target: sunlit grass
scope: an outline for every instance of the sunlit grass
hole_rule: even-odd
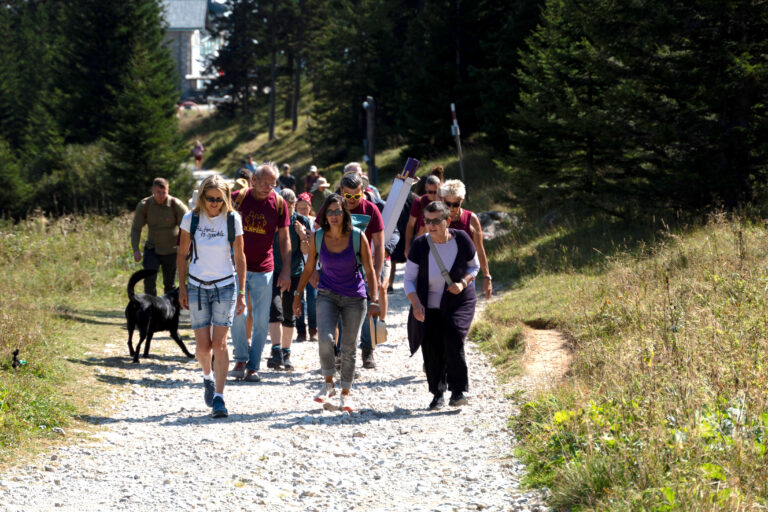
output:
[[[639,229],[621,236],[614,230],[610,243],[595,244],[604,225],[580,226],[581,243],[574,242],[574,227],[544,228],[496,246],[491,252],[494,265],[505,265],[515,287],[499,301],[488,306],[484,321],[498,333],[515,327],[540,318],[570,334],[576,349],[571,378],[557,390],[532,398],[512,422],[522,441],[518,454],[529,464],[528,483],[551,487],[553,505],[559,509],[600,510],[750,510],[768,505],[768,473],[765,468],[768,434],[768,325],[766,314],[768,282],[768,246],[762,226],[717,215],[703,225],[674,231]],[[502,362],[511,352],[499,343],[492,346]]]
[[[38,214],[16,225],[7,222],[0,225],[0,263],[5,271],[0,276],[0,462],[7,462],[9,457],[37,450],[45,440],[59,436],[51,429],[71,426],[75,416],[87,412],[105,391],[94,383],[90,370],[70,362],[80,357],[92,342],[103,343],[118,334],[123,323],[119,318],[114,322],[89,322],[90,318],[124,302],[126,276],[135,267],[128,239],[130,217],[107,218],[94,216],[68,217],[52,220]],[[12,369],[12,353],[19,349],[19,358],[27,364]]]

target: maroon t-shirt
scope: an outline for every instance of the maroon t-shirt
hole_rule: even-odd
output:
[[[384,225],[382,216],[377,206],[365,199],[361,199],[359,204],[355,209],[350,211],[351,214],[361,214],[370,216],[369,222],[365,230],[365,234],[372,248],[373,242],[372,234],[384,231]]]
[[[459,219],[451,221],[449,227],[454,229],[461,230],[465,231],[473,241],[473,236],[471,224],[471,220],[472,212],[463,208],[459,218]]]
[[[238,197],[239,193],[247,193],[238,210],[242,218],[244,247],[248,272],[269,272],[274,270],[273,247],[274,236],[278,228],[289,226],[290,220],[286,206],[283,201],[282,215],[278,215],[276,194],[273,189],[265,200],[256,200],[247,188],[232,193],[233,201]]]
[[[416,226],[417,230],[424,225],[424,221],[423,210],[431,201],[428,194],[424,194],[426,195],[421,196],[418,202],[414,201],[409,214],[417,219]]]

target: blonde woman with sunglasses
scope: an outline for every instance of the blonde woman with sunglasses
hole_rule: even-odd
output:
[[[213,175],[203,180],[199,188],[198,202],[194,210],[183,216],[181,223],[181,233],[177,261],[180,285],[179,290],[181,307],[190,310],[190,322],[195,334],[197,358],[203,370],[204,398],[206,405],[212,408],[212,417],[217,418],[228,416],[223,396],[228,366],[227,334],[235,316],[243,313],[245,309],[245,289],[246,261],[243,249],[243,229],[240,215],[233,210],[229,187],[221,177]],[[215,368],[212,368],[212,352],[215,357]],[[230,231],[235,237],[230,243]],[[185,283],[188,275],[190,284]]]

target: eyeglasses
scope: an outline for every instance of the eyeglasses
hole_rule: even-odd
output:
[[[430,219],[426,218],[424,219],[425,225],[431,224],[436,226],[438,225],[446,219],[440,218],[436,218]]]
[[[460,199],[459,201],[454,203],[453,202],[445,201],[444,199],[445,204],[450,208],[456,208],[460,207],[462,201]]]
[[[344,196],[347,199],[359,199],[362,197],[362,193],[358,193],[354,194],[345,193]]]
[[[344,213],[342,209],[334,209],[332,210],[327,210],[326,212],[326,216],[333,217],[340,216]]]
[[[224,201],[224,199],[220,197],[217,197],[205,196],[205,200],[210,203],[223,203]]]
[[[426,190],[426,194],[431,195],[437,194],[437,191],[435,190],[429,191],[431,190]]]

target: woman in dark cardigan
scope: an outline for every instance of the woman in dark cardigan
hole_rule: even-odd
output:
[[[450,405],[459,406],[468,403],[464,393],[468,391],[467,367],[464,352],[464,342],[474,316],[476,301],[475,289],[472,283],[479,269],[479,262],[475,248],[469,236],[461,230],[448,229],[450,211],[442,202],[434,201],[423,210],[427,233],[414,240],[407,258],[404,281],[405,291],[411,304],[408,322],[408,332],[411,354],[422,348],[429,389],[433,396],[429,409],[438,409],[444,405],[444,393],[446,389],[451,390]],[[433,251],[438,253],[449,275],[451,284],[442,275]],[[429,236],[434,243],[434,249],[430,249]]]

